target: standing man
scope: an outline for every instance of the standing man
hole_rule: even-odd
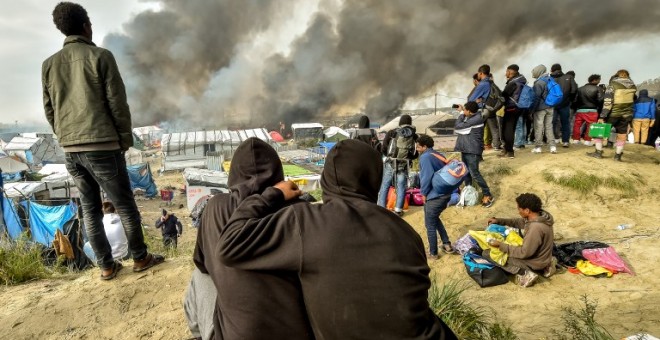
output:
[[[570,108],[571,104],[575,99],[577,92],[577,85],[573,77],[569,74],[563,74],[561,64],[554,64],[551,68],[551,75],[560,86],[563,93],[563,99],[561,103],[556,106],[555,105],[553,122],[555,133],[555,139],[559,140],[561,135],[562,146],[565,148],[569,148],[569,139],[571,134],[570,115]],[[558,129],[559,124],[562,126]]]
[[[446,159],[443,155],[433,149],[434,143],[433,139],[429,135],[420,134],[416,142],[416,147],[417,151],[420,155],[419,163],[420,171],[420,192],[425,197],[424,212],[424,218],[429,244],[429,257],[433,259],[439,259],[438,255],[437,234],[439,234],[443,245],[442,249],[446,254],[454,253],[454,249],[451,244],[445,228],[440,218],[441,214],[447,207],[451,197],[451,192],[447,193],[440,192],[432,187],[432,182],[433,174],[442,168],[447,164],[440,159]]]
[[[550,152],[554,154],[557,152],[553,129],[553,108],[545,103],[546,98],[548,94],[548,89],[547,82],[549,75],[545,66],[543,65],[539,65],[532,69],[532,77],[536,79],[533,88],[535,95],[535,102],[532,106],[533,116],[534,121],[535,147],[532,151],[532,153],[541,153],[542,151],[544,133],[548,143],[550,146]]]
[[[522,111],[516,104],[518,102],[522,88],[526,83],[527,81],[525,77],[519,73],[519,66],[515,64],[508,66],[505,74],[507,79],[506,85],[502,92],[502,95],[505,99],[505,106],[504,116],[502,120],[502,137],[504,141],[504,150],[498,157],[503,157],[514,158],[514,150],[515,128]]]
[[[632,127],[633,125],[634,142],[637,144],[645,144],[647,141],[649,132],[649,128],[654,126],[656,113],[656,102],[654,98],[649,97],[648,90],[644,89],[639,92],[639,98],[635,101]]]
[[[143,271],[165,261],[162,256],[148,253],[141,226],[139,212],[132,193],[125,162],[124,153],[133,143],[130,111],[127,103],[124,85],[112,53],[105,49],[97,47],[92,41],[92,29],[90,20],[85,9],[80,5],[68,2],[60,2],[52,12],[54,24],[66,37],[63,48],[44,61],[42,68],[43,99],[46,117],[65,152],[67,169],[73,178],[80,193],[80,198],[88,237],[101,269],[101,279],[108,280],[114,278],[123,266],[113,259],[111,247],[104,231],[101,195],[101,187],[114,204],[123,224],[134,261],[134,272]]]
[[[412,118],[408,115],[401,115],[398,128],[387,132],[383,142],[382,150],[385,155],[384,168],[381,186],[378,199],[378,205],[382,207],[386,206],[387,195],[390,187],[394,181],[396,192],[396,202],[394,211],[397,215],[402,216],[408,177],[408,171],[412,160],[418,157],[415,147],[416,129],[412,124]]]
[[[573,128],[573,136],[572,138],[574,142],[579,142],[582,131],[582,125],[586,122],[586,130],[587,132],[584,138],[584,145],[591,146],[591,138],[588,133],[590,125],[594,123],[598,120],[598,108],[603,104],[603,95],[598,85],[601,79],[601,76],[597,74],[593,74],[588,79],[588,83],[578,89],[575,104],[576,109],[575,120]]]
[[[486,182],[479,170],[479,163],[484,160],[482,156],[484,148],[483,140],[484,122],[481,114],[478,110],[478,105],[474,102],[469,102],[462,108],[463,114],[456,120],[454,132],[458,135],[454,151],[461,152],[462,160],[468,168],[468,173],[465,179],[465,185],[472,185],[473,178],[481,188],[483,193],[482,206],[488,208],[494,203],[494,199]]]
[[[183,229],[182,224],[177,217],[163,209],[162,212],[162,216],[156,220],[155,225],[156,228],[161,230],[163,238],[163,245],[166,247],[170,247],[177,248],[178,242],[178,237],[182,236]]]
[[[616,147],[614,161],[621,161],[623,150],[627,137],[627,133],[629,125],[632,120],[634,103],[636,94],[636,86],[630,78],[628,71],[622,69],[617,72],[615,76],[611,79],[604,96],[604,103],[602,113],[601,111],[599,122],[606,122],[612,124],[616,132]],[[590,156],[599,159],[603,158],[602,143],[603,139],[594,139],[595,148],[595,152],[587,154]]]
[[[490,93],[492,78],[490,74],[490,66],[486,64],[479,66],[477,74],[478,83],[471,93],[468,98],[468,102],[472,101],[477,103],[480,109],[483,109],[486,101]],[[486,113],[485,122],[492,137],[492,146],[494,150],[501,150],[500,129],[495,111]]]

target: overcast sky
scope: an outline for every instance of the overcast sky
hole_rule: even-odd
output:
[[[40,74],[42,61],[60,49],[65,37],[53,26],[51,13],[58,0],[23,0],[4,4],[0,15],[0,65],[0,123],[46,122],[43,113]],[[591,73],[602,73],[604,81],[619,68],[627,68],[636,82],[660,76],[660,38],[647,36],[640,32],[640,38],[619,42],[605,41],[598,45],[587,45],[571,50],[560,50],[547,43],[536,45],[521,56],[501,56],[509,62],[519,64],[522,73],[529,77],[531,69],[541,62],[549,68],[552,63],[561,62],[565,70],[576,70],[578,84],[583,85]],[[97,0],[79,1],[87,10],[93,23],[94,41],[100,45],[105,35],[111,32],[121,32],[123,23],[127,22],[135,14],[150,8],[158,8],[155,3],[126,0],[101,1]],[[464,75],[456,76],[456,85],[436,89],[438,93],[464,98],[470,86],[469,78],[463,83],[463,76],[469,77],[475,70],[466,70]],[[410,100],[406,107],[412,108],[433,106],[433,99]],[[439,105],[447,105],[459,100],[439,96]],[[504,70],[494,70],[496,81],[501,82],[504,78]]]

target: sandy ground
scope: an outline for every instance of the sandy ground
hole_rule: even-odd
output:
[[[590,278],[565,272],[541,281],[531,288],[522,288],[512,284],[482,289],[468,279],[459,255],[446,255],[429,263],[439,283],[452,278],[466,281],[472,287],[465,294],[479,305],[492,307],[496,317],[511,325],[521,339],[552,339],[551,330],[561,328],[561,307],[578,305],[580,296],[586,294],[599,303],[597,318],[616,338],[644,331],[660,336],[660,270],[657,265],[660,261],[660,252],[656,248],[660,230],[660,216],[658,212],[660,154],[643,147],[629,147],[624,155],[625,163],[615,163],[611,159],[595,160],[585,157],[584,152],[591,149],[579,146],[560,150],[560,154],[532,155],[529,149],[519,152],[514,160],[499,160],[492,152],[486,154],[482,169],[488,175],[497,165],[506,165],[515,171],[513,175],[498,176],[491,174],[486,177],[498,200],[491,208],[474,207],[463,209],[451,207],[441,215],[451,239],[455,240],[471,229],[484,228],[488,216],[514,217],[516,213],[514,198],[521,192],[535,192],[544,200],[545,208],[555,216],[555,236],[558,243],[580,240],[594,240],[611,243],[638,275],[618,274],[611,278]],[[98,269],[15,286],[0,287],[0,339],[184,339],[189,337],[181,303],[193,267],[190,255],[196,235],[191,228],[187,210],[178,206],[186,202],[184,195],[177,195],[171,210],[183,220],[186,229],[180,243],[179,252],[168,258],[166,263],[144,273],[132,273],[130,260],[115,281],[103,282],[98,279]],[[625,195],[615,189],[599,189],[596,193],[585,196],[545,182],[541,174],[542,169],[549,169],[554,173],[570,173],[579,169],[590,173],[638,176],[646,179],[646,184],[636,183],[637,195]],[[138,204],[146,221],[155,221],[163,205],[159,200],[140,200]],[[404,217],[426,240],[421,207],[412,207]],[[181,187],[181,173],[172,173],[156,177],[159,186],[170,184]],[[621,231],[614,228],[620,223],[635,223],[633,228]],[[157,231],[150,227],[146,233],[158,236]]]

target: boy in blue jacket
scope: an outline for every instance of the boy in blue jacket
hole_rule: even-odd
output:
[[[656,100],[648,96],[648,90],[643,90],[639,91],[639,96],[635,102],[633,109],[633,119],[632,124],[635,144],[639,143],[643,144],[647,143],[649,128],[654,126],[655,122],[656,108]]]
[[[419,155],[420,179],[420,192],[425,197],[424,212],[424,218],[429,244],[429,258],[434,259],[438,259],[438,249],[437,234],[439,234],[443,244],[442,248],[445,253],[454,253],[454,249],[452,246],[444,226],[439,216],[447,207],[451,197],[451,193],[442,193],[432,187],[432,182],[433,174],[442,168],[447,164],[440,159],[447,159],[440,152],[433,150],[434,142],[430,136],[421,133],[416,141],[416,149]]]
[[[482,207],[490,207],[494,203],[494,199],[486,182],[479,170],[479,164],[483,159],[482,155],[484,148],[483,140],[484,120],[481,114],[478,110],[478,103],[471,101],[460,108],[463,112],[456,121],[454,132],[458,135],[454,151],[461,152],[462,160],[468,168],[468,173],[465,179],[465,185],[472,185],[473,178],[481,188],[483,193]]]

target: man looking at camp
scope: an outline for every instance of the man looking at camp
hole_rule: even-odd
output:
[[[604,95],[604,102],[602,111],[598,123],[609,122],[616,131],[616,146],[614,160],[621,161],[624,147],[627,138],[628,128],[633,116],[634,103],[636,95],[636,86],[630,78],[628,70],[619,70],[610,82]],[[589,156],[600,159],[604,157],[602,148],[603,140],[600,138],[595,138],[594,143],[596,151],[592,153],[588,153]]]
[[[577,85],[573,76],[567,73],[565,75],[562,71],[562,68],[560,64],[553,64],[551,67],[551,77],[554,78],[561,88],[563,95],[561,103],[554,107],[553,129],[555,130],[555,137],[556,141],[561,139],[563,147],[568,148],[569,146],[569,139],[571,134],[570,113],[571,104],[575,99],[577,92]],[[560,125],[560,129],[556,128]]]
[[[477,73],[478,83],[468,98],[468,102],[474,101],[478,104],[480,109],[483,109],[486,101],[490,93],[492,79],[490,76],[490,66],[486,64],[480,66]],[[496,150],[500,150],[501,144],[500,135],[501,135],[497,117],[495,112],[487,112],[483,111],[485,122],[489,130],[492,137],[492,147]]]
[[[544,271],[544,276],[548,277],[555,273],[556,260],[553,260],[552,253],[554,243],[553,234],[553,218],[551,214],[543,210],[541,199],[536,195],[529,193],[524,193],[517,197],[518,212],[521,218],[508,219],[493,217],[488,220],[488,224],[497,224],[522,229],[523,242],[522,246],[516,246],[503,243],[497,240],[492,240],[488,243],[491,247],[498,248],[503,252],[508,254],[507,263],[501,268],[510,273],[516,275],[516,283],[524,287],[528,287],[534,284],[539,276],[533,271]],[[490,259],[488,250],[483,253],[484,257]]]
[[[132,193],[125,162],[124,153],[133,143],[131,128],[131,117],[126,98],[125,88],[112,52],[98,47],[92,41],[92,29],[90,20],[85,9],[80,5],[68,2],[60,2],[52,12],[54,24],[66,37],[63,48],[43,62],[42,71],[43,98],[46,117],[65,152],[67,169],[73,178],[79,192],[88,238],[101,267],[101,280],[113,279],[123,266],[112,258],[112,250],[105,233],[102,221],[103,215],[101,208],[101,187],[114,204],[123,224],[134,261],[133,271],[143,271],[165,261],[162,256],[148,253],[141,227],[139,212]]]
[[[598,86],[601,79],[601,75],[593,74],[588,79],[588,83],[578,89],[575,105],[576,109],[575,121],[573,128],[573,142],[579,142],[582,131],[582,125],[586,123],[586,129],[587,133],[584,139],[584,145],[591,145],[591,137],[589,137],[588,132],[591,124],[595,123],[598,118],[598,108],[603,104],[603,95]]]
[[[427,292],[430,287],[429,270],[421,238],[407,222],[375,204],[383,168],[378,164],[382,156],[364,142],[348,139],[336,144],[328,154],[321,178],[324,204],[296,204],[277,211],[288,201],[302,195],[293,182],[282,182],[244,200],[233,213],[218,242],[215,255],[228,266],[243,269],[268,272],[278,276],[296,272],[315,339],[456,339],[454,335],[429,307]]]

